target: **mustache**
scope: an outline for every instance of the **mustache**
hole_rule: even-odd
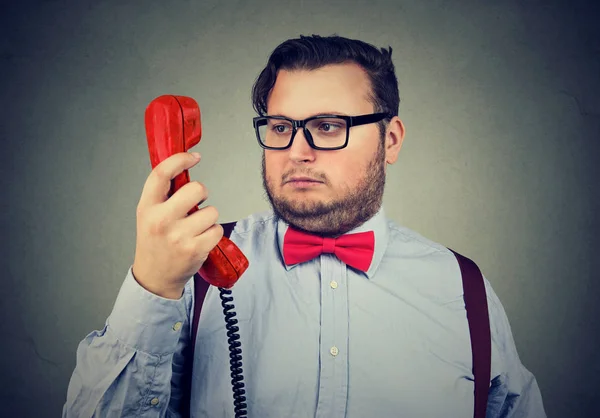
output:
[[[292,177],[297,177],[304,176],[308,177],[313,178],[327,184],[328,183],[327,178],[324,174],[315,172],[311,170],[292,170],[287,172],[282,175],[282,183],[286,182]]]

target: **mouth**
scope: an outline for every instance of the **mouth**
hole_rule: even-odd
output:
[[[315,186],[321,184],[323,184],[323,182],[309,177],[293,177],[289,179],[283,184],[288,184],[294,187],[308,187]]]
[[[287,180],[286,183],[291,182],[298,182],[296,181],[305,182],[315,182],[322,183],[322,182],[313,178],[302,176],[300,177],[293,177]]]

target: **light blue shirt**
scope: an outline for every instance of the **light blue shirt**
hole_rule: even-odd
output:
[[[383,207],[371,220],[350,232],[375,231],[375,255],[366,274],[348,267],[331,254],[324,254],[311,261],[291,266],[283,264],[282,245],[287,225],[270,212],[255,214],[238,222],[230,238],[249,259],[249,268],[232,289],[241,337],[244,379],[249,417],[273,418],[294,417],[338,418],[419,417],[472,417],[474,392],[470,338],[459,266],[450,250],[385,217]],[[184,354],[189,344],[193,306],[193,280],[189,281],[180,300],[164,299],[145,290],[133,278],[130,266],[112,312],[101,330],[92,332],[78,345],[76,366],[69,385],[62,417],[118,417],[122,416],[175,417],[186,395],[182,377],[189,367]],[[234,417],[226,328],[218,289],[210,287],[202,309],[194,355],[190,410],[193,417]],[[541,394],[535,378],[520,362],[505,312],[489,282],[485,280],[491,326],[492,346],[491,381],[487,417],[545,417]]]

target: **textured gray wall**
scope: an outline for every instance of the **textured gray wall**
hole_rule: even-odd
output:
[[[150,168],[143,121],[145,106],[158,95],[181,94],[195,97],[201,106],[204,134],[198,148],[204,159],[191,170],[191,177],[208,185],[211,204],[218,208],[225,222],[268,208],[260,182],[260,151],[251,128],[250,87],[272,50],[280,41],[303,34],[338,34],[393,48],[401,95],[400,115],[408,130],[398,163],[390,168],[385,198],[387,212],[393,219],[474,259],[494,286],[507,311],[522,361],[538,378],[549,417],[591,417],[594,402],[598,403],[599,343],[599,268],[598,246],[600,97],[600,42],[597,7],[580,2],[514,1],[301,1],[291,8],[276,0],[247,3],[240,1],[56,1],[20,1],[3,7],[0,46],[2,173],[2,268],[0,320],[0,414],[23,417],[59,416],[74,363],[77,344],[88,332],[102,327],[135,252],[135,207]]]

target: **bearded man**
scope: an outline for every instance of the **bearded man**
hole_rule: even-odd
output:
[[[249,267],[232,289],[243,356],[243,387],[234,416],[269,417],[473,417],[474,381],[471,339],[459,264],[454,252],[387,218],[382,203],[387,165],[396,162],[406,131],[398,115],[399,91],[390,49],[378,49],[362,41],[338,37],[303,36],[285,41],[275,49],[252,89],[253,105],[258,115],[253,121],[257,142],[263,149],[262,172],[264,188],[272,209],[240,219],[228,234],[249,260]],[[81,343],[62,416],[159,416],[234,417],[227,336],[218,289],[211,286],[201,300],[196,296],[194,274],[224,234],[217,209],[209,205],[187,217],[188,209],[208,197],[201,182],[189,182],[167,200],[171,179],[200,161],[187,152],[166,158],[148,177],[138,205],[136,254],[104,329],[90,333]],[[520,362],[503,306],[488,282],[484,279],[491,337],[490,379],[485,384],[487,417],[546,417],[536,379]],[[198,323],[191,319],[201,305]]]

